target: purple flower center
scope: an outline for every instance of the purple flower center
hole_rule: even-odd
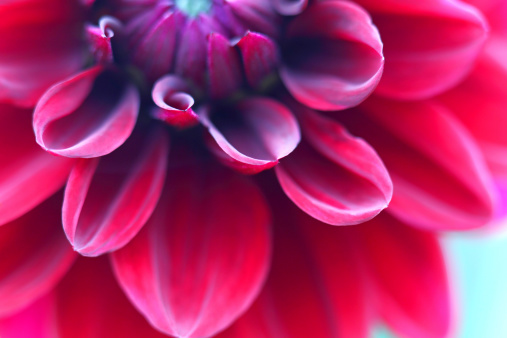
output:
[[[175,4],[177,8],[186,14],[191,17],[195,17],[201,13],[208,12],[211,8],[212,4],[212,0],[175,0]]]

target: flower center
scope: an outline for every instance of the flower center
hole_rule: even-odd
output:
[[[212,5],[212,0],[176,0],[175,3],[177,8],[186,14],[191,17],[195,17],[201,13],[209,11]]]

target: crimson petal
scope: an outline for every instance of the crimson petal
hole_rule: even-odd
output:
[[[26,214],[15,220],[0,227],[0,317],[7,316],[19,310],[47,292],[53,287],[67,271],[76,256],[68,244],[60,228],[60,214],[61,198],[53,196]]]
[[[487,22],[476,9],[460,1],[435,0],[419,1],[393,0],[382,1],[370,0],[357,0],[362,5],[372,14],[373,20],[379,29],[385,48],[384,52],[386,59],[385,71],[376,92],[389,97],[399,99],[418,99],[427,98],[445,91],[458,83],[470,70],[476,57],[480,50],[487,35]]]
[[[199,122],[198,117],[191,108],[194,104],[194,100],[192,96],[188,94],[190,90],[186,83],[180,78],[174,75],[166,75],[157,81],[154,86],[152,92],[152,98],[155,104],[160,108],[153,111],[153,116],[171,125],[172,125],[182,128],[191,126],[196,124]]]
[[[361,139],[353,137],[338,123],[323,117],[308,109],[300,106],[298,110],[305,141],[276,168],[277,177],[283,189],[289,198],[304,211],[313,217],[325,223],[336,225],[345,225],[361,223],[375,216],[388,205],[392,195],[392,185],[390,177],[382,161],[373,149]]]
[[[120,146],[130,135],[134,127],[138,113],[140,101],[136,88],[132,85],[124,83],[122,77],[111,70],[105,70],[102,66],[97,66],[84,71],[54,86],[43,95],[35,109],[33,124],[37,143],[46,150],[52,153],[69,157],[79,157],[86,158],[102,156],[111,152]]]
[[[213,335],[227,326],[247,309],[259,292],[267,272],[270,256],[269,216],[264,200],[257,189],[242,177],[227,173],[216,172],[206,163],[198,163],[209,167],[205,174],[197,165],[182,166],[170,172],[166,187],[154,213],[144,228],[128,245],[112,254],[112,260],[117,278],[130,299],[155,327],[168,334],[180,337],[205,337]]]
[[[277,164],[279,159],[286,156],[295,149],[300,140],[300,131],[296,120],[290,111],[283,105],[278,102],[268,98],[257,97],[243,100],[234,107],[235,111],[222,111],[210,112],[203,110],[200,114],[201,123],[207,128],[213,139],[209,144],[213,152],[225,163],[243,172],[254,173],[270,168]]]
[[[363,9],[351,2],[345,1],[323,1],[315,2],[289,24],[286,35],[288,42],[286,47],[282,48],[282,56],[284,64],[280,70],[280,75],[286,87],[298,101],[312,108],[320,110],[338,110],[357,105],[367,97],[374,89],[380,79],[383,67],[382,43],[378,33],[369,16]]]
[[[69,240],[76,251],[87,256],[96,256],[120,248],[134,237],[150,216],[157,202],[161,192],[167,167],[168,145],[168,137],[163,129],[155,129],[145,141],[140,137],[132,136],[121,148],[109,155],[100,159],[81,159],[76,165],[70,176],[66,189],[62,215],[64,229]]]
[[[54,193],[63,186],[74,163],[73,159],[59,158],[45,152],[35,143],[31,126],[32,122],[32,115],[30,110],[24,110],[5,105],[0,105],[0,143],[2,147],[0,154],[0,225],[7,223],[27,212]]]
[[[105,16],[100,19],[98,26],[89,25],[86,27],[90,44],[91,50],[97,63],[109,63],[113,62],[113,52],[111,42],[111,40],[114,36],[116,31],[121,29],[121,23],[113,17]]]
[[[368,308],[369,302],[366,298],[364,279],[354,256],[352,247],[356,243],[347,241],[346,228],[337,228],[324,225],[297,210],[281,208],[277,206],[277,210],[282,210],[283,217],[276,222],[274,250],[272,268],[263,290],[250,309],[222,334],[216,338],[230,338],[285,337],[297,338],[318,337],[367,337],[370,323]]]
[[[492,194],[494,190],[491,178],[478,148],[463,126],[443,107],[431,102],[404,103],[375,98],[371,98],[351,114],[342,115],[345,125],[355,134],[364,138],[376,149],[386,165],[393,180],[395,193],[391,202],[389,210],[407,223],[431,229],[466,229],[483,225],[491,219],[494,205]]]
[[[368,267],[370,285],[373,289],[371,301],[375,304],[380,314],[393,330],[402,337],[447,337],[452,324],[452,317],[451,298],[445,263],[439,243],[434,234],[412,228],[384,213],[368,223],[351,229],[358,232],[354,243],[360,256],[363,260],[363,264]]]
[[[85,60],[84,42],[81,37],[83,24],[80,9],[76,1],[60,0],[25,0],[23,1],[10,1],[6,4],[0,4],[0,67],[0,101],[27,107],[33,107],[41,95],[53,84],[64,79],[80,69]]]

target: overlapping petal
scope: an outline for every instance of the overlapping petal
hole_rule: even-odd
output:
[[[450,288],[443,256],[439,243],[435,235],[429,232],[415,229],[402,223],[386,213],[384,213],[368,223],[351,229],[354,240],[354,245],[362,261],[363,266],[367,266],[367,277],[373,290],[371,301],[392,330],[402,337],[448,337],[454,321]]]
[[[76,256],[69,246],[61,229],[60,213],[61,201],[60,196],[53,196],[29,212],[17,219],[0,227],[0,317],[8,316],[27,305],[53,288],[70,267]]]
[[[295,149],[300,140],[300,131],[297,121],[289,109],[280,103],[270,98],[257,97],[243,100],[231,109],[230,107],[215,111],[204,110],[199,113],[201,122],[208,130],[213,139],[209,143],[211,149],[222,162],[245,173],[256,173],[272,167],[277,164],[279,159],[285,157]]]
[[[285,85],[292,95],[300,102],[312,108],[320,110],[338,110],[357,105],[365,99],[375,88],[381,76],[384,62],[382,51],[382,43],[376,27],[372,24],[370,16],[361,8],[355,4],[347,1],[321,1],[312,3],[304,12],[293,19],[289,24],[287,28],[285,44],[282,48],[283,65],[280,70],[280,75]]]
[[[81,36],[83,27],[83,20],[79,5],[76,1],[58,0],[22,0],[5,2],[0,5],[0,69],[0,101],[26,107],[33,107],[41,95],[53,84],[69,76],[82,67],[85,57],[84,49],[85,45]]]
[[[209,87],[210,95],[214,98],[223,98],[229,95],[239,88],[240,88],[243,80],[239,55],[237,50],[231,44],[227,38],[217,33],[212,33],[207,37],[208,41],[207,52],[207,64],[209,75]]]
[[[111,154],[100,159],[80,159],[72,171],[66,188],[63,206],[63,226],[67,236],[74,249],[83,255],[90,256],[96,256],[120,248],[133,238],[145,223],[154,209],[163,187],[167,167],[168,149],[168,136],[164,130],[160,128],[151,131],[149,136],[134,135],[119,149]]]
[[[443,107],[431,102],[404,103],[376,98],[369,100],[355,111],[342,116],[345,125],[355,134],[366,139],[377,151],[386,165],[394,184],[394,193],[389,210],[408,223],[431,229],[467,229],[484,225],[492,217],[494,201],[492,180],[480,152],[470,135],[460,123]]]
[[[293,106],[297,109],[305,141],[296,150],[276,167],[276,174],[283,189],[289,198],[304,211],[313,217],[323,222],[335,225],[345,225],[361,223],[375,216],[388,205],[391,199],[393,189],[390,177],[382,161],[373,149],[363,140],[352,136],[338,123],[319,115],[315,112],[303,107]]]
[[[105,69],[101,66],[96,66],[57,84],[45,93],[37,105],[34,112],[33,123],[37,143],[47,151],[61,156],[86,158],[103,156],[118,148],[130,135],[136,122],[140,101],[139,94],[134,86],[125,81],[121,75],[112,70]]]
[[[0,144],[2,145],[0,153],[0,225],[7,223],[27,212],[54,193],[63,186],[74,163],[72,159],[59,158],[43,151],[34,141],[33,131],[31,127],[31,111],[17,108],[7,105],[0,105]]]
[[[487,36],[487,22],[478,10],[460,1],[448,0],[430,0],[426,1],[408,0],[389,0],[385,1],[367,0],[356,1],[367,9],[379,29],[385,47],[384,54],[386,58],[385,71],[376,92],[395,99],[420,99],[427,98],[440,93],[452,87],[465,77],[470,70]]]
[[[181,156],[178,168],[170,171],[166,187],[154,213],[144,228],[128,245],[112,254],[114,269],[118,280],[132,302],[147,318],[153,326],[166,333],[179,337],[200,337],[211,336],[226,327],[247,309],[257,295],[266,275],[270,257],[270,236],[268,226],[269,218],[265,203],[258,190],[243,178],[232,174],[215,171],[208,163],[194,163],[183,165],[185,156]],[[207,167],[206,172],[200,169],[203,164]]]

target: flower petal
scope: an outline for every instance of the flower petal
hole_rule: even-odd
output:
[[[122,26],[118,20],[109,16],[104,16],[99,21],[99,26],[87,25],[86,28],[90,45],[90,48],[96,62],[101,63],[109,63],[113,62],[113,53],[111,41],[115,34],[115,31],[121,30]]]
[[[316,113],[306,108],[299,106],[298,111],[305,141],[292,154],[276,167],[276,174],[283,189],[289,198],[304,211],[313,217],[323,222],[334,225],[345,225],[361,223],[375,216],[388,205],[392,195],[392,184],[388,173],[381,160],[374,150],[363,140],[352,136],[338,123],[320,116]]]
[[[268,76],[273,75],[279,60],[278,50],[276,44],[268,37],[258,33],[252,32],[247,32],[243,38],[241,38],[237,44],[241,53],[245,75],[250,86],[255,88],[262,87],[264,81],[269,80]]]
[[[216,338],[230,338],[285,337],[297,338],[318,337],[368,337],[370,320],[368,312],[369,302],[366,297],[364,280],[351,248],[353,242],[347,242],[347,237],[343,236],[346,229],[327,226],[292,208],[281,207],[277,203],[276,210],[282,210],[279,214],[280,218],[275,222],[275,238],[272,268],[263,290],[250,309],[222,334]]]
[[[168,334],[180,337],[198,337],[211,336],[226,327],[247,309],[259,292],[267,272],[270,256],[269,216],[264,200],[257,189],[242,177],[215,171],[206,162],[183,166],[180,158],[179,167],[170,172],[166,187],[155,211],[148,223],[128,245],[112,254],[112,260],[117,278],[130,299],[155,327]],[[204,164],[207,168],[206,173],[201,169]]]
[[[81,37],[83,24],[81,11],[76,1],[60,0],[25,0],[23,1],[10,1],[0,6],[0,63],[0,101],[7,102],[26,107],[33,107],[41,95],[53,84],[64,79],[80,69],[85,60],[84,42]]]
[[[242,83],[242,74],[240,61],[238,52],[229,42],[225,37],[217,33],[211,33],[208,37],[208,56],[207,60],[208,64],[209,80],[209,89],[213,98],[224,98],[231,94],[236,90],[240,88]]]
[[[300,102],[312,108],[320,110],[338,110],[357,105],[367,97],[374,89],[380,79],[383,67],[382,43],[379,35],[368,14],[354,3],[346,1],[322,1],[313,3],[301,14],[291,21],[287,29],[286,37],[288,41],[286,47],[282,48],[283,65],[280,70],[280,75],[285,85],[292,95]]]
[[[296,120],[292,114],[285,106],[270,98],[257,97],[243,100],[233,108],[226,108],[222,111],[211,112],[204,110],[199,113],[201,122],[208,130],[214,140],[209,143],[211,149],[223,162],[243,172],[254,173],[270,168],[277,164],[279,159],[286,156],[294,150],[300,139],[300,131]]]
[[[417,1],[395,0],[378,1],[374,0],[360,0],[356,1],[365,7],[372,15],[373,21],[379,29],[385,48],[384,52],[386,59],[385,71],[376,92],[389,97],[399,99],[418,99],[427,98],[451,88],[464,78],[469,71],[487,36],[487,22],[478,10],[460,1],[439,0]]]
[[[274,0],[273,3],[274,6],[279,13],[283,15],[296,15],[301,13],[306,7],[308,3],[308,0]]]
[[[404,103],[375,98],[371,98],[351,114],[342,114],[341,118],[349,130],[358,136],[363,137],[376,149],[386,165],[393,181],[395,193],[390,204],[390,211],[407,223],[435,230],[451,229],[456,230],[477,227],[486,224],[492,217],[494,201],[492,196],[494,189],[492,181],[478,148],[463,126],[443,107],[431,102]]]
[[[409,227],[385,213],[384,213],[367,223],[350,230],[358,232],[354,242],[360,257],[364,260],[363,264],[368,267],[370,285],[373,289],[371,301],[377,308],[383,318],[400,337],[448,337],[452,322],[452,316],[451,299],[446,267],[439,243],[434,234]]]
[[[149,132],[149,137],[131,137],[121,148],[109,155],[100,159],[81,159],[76,165],[71,174],[66,188],[63,209],[63,225],[67,236],[75,251],[87,256],[96,256],[120,248],[133,238],[145,223],[155,207],[162,189],[167,166],[168,148],[169,140],[165,130],[158,128]]]
[[[81,73],[54,86],[44,94],[35,109],[33,124],[37,143],[49,152],[63,156],[88,158],[106,155],[116,149],[126,140],[133,130],[137,117],[140,103],[139,95],[133,85],[125,83],[120,75],[111,70],[106,70],[100,66],[96,66]]]
[[[439,98],[440,102],[444,103],[467,128],[475,138],[493,174],[507,179],[507,117],[505,113],[505,107],[507,107],[507,88],[504,84],[507,80],[507,64],[505,57],[507,50],[507,41],[496,40],[489,43],[477,63],[471,74],[461,83],[456,88],[445,93]]]
[[[76,256],[69,246],[60,228],[60,215],[61,197],[53,196],[26,214],[15,220],[0,227],[0,317],[7,316],[19,310],[47,292],[53,287],[67,271]]]
[[[0,153],[0,225],[11,221],[27,212],[61,188],[65,183],[74,163],[73,159],[59,158],[51,155],[43,151],[35,142],[31,125],[32,115],[30,110],[24,110],[5,105],[0,105],[0,142],[2,149]]]
[[[152,112],[155,118],[159,119],[169,124],[182,128],[188,127],[196,124],[199,122],[198,117],[191,108],[194,104],[194,100],[192,96],[188,94],[190,90],[186,83],[180,77],[173,75],[166,75],[158,80],[155,84],[152,91],[152,98],[155,104],[162,109],[157,109]]]

